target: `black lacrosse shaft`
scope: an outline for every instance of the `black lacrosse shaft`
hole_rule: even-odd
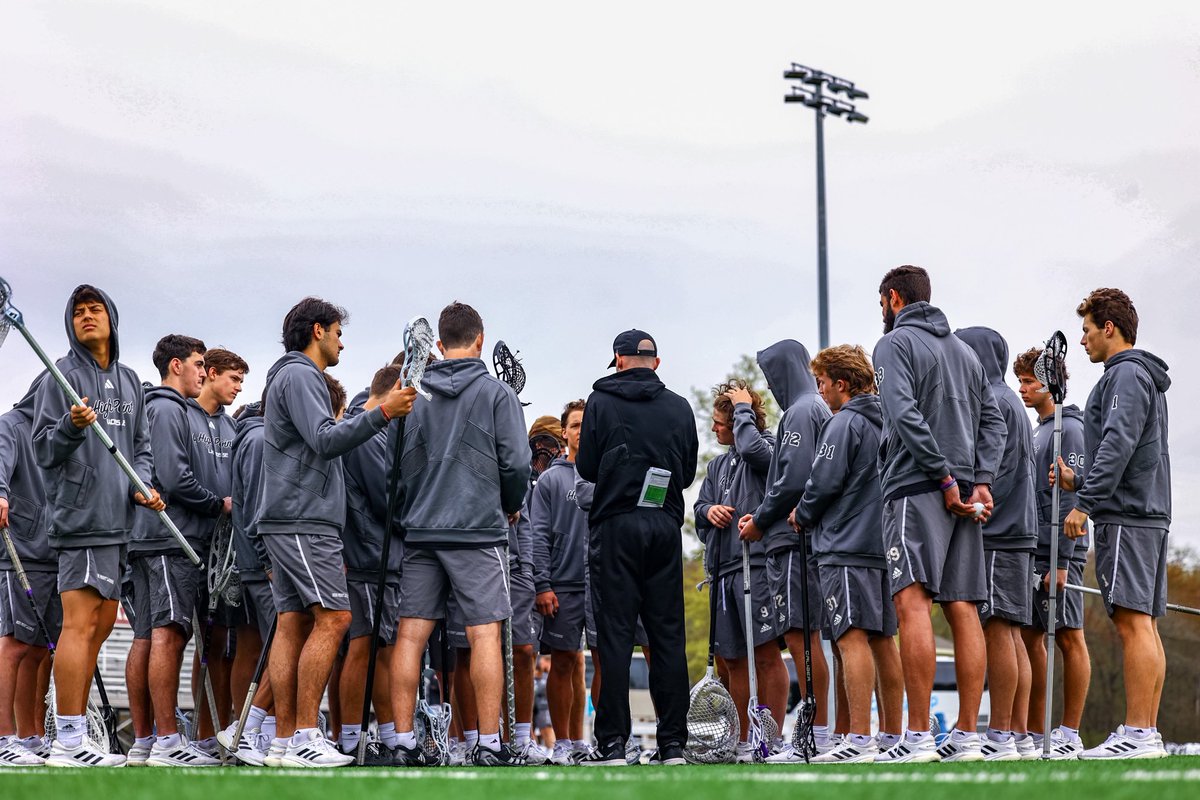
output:
[[[276,630],[278,617],[276,616],[272,621],[265,641],[257,661],[252,681],[249,686],[243,706],[239,716],[237,728],[235,729],[234,744],[235,751],[240,745],[241,737],[244,731],[253,700],[267,666],[270,650]]]
[[[716,612],[716,600],[714,592],[714,582],[711,576],[708,580],[708,590],[710,610],[709,644],[708,651],[707,668],[713,668],[715,660],[715,634]]]
[[[811,630],[814,622],[809,617],[809,595],[807,534],[803,531],[799,534],[801,559],[801,597],[805,616],[804,639],[804,657],[806,698],[802,701],[800,713],[797,720],[797,726],[805,726],[800,730],[804,735],[801,745],[806,763],[810,762],[811,748],[812,725],[816,707],[812,675]],[[804,718],[808,714],[807,724]]]
[[[406,417],[402,416],[396,421],[397,434],[393,448],[393,461],[389,477],[387,510],[381,547],[381,557],[376,590],[376,599],[373,618],[360,730],[360,737],[357,750],[358,766],[365,765],[367,736],[378,652],[379,637],[382,624],[383,602],[385,592],[393,523],[398,503],[400,468]]]

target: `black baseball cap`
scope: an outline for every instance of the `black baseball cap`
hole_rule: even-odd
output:
[[[631,329],[621,333],[614,339],[612,352],[616,355],[629,356],[648,356],[657,357],[657,346],[653,337],[644,331],[636,329]],[[639,349],[639,345],[647,339],[650,343],[650,347]],[[612,368],[616,366],[616,360],[615,356],[607,367]]]

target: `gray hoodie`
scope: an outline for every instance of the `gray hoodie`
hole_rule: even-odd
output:
[[[50,521],[50,546],[65,549],[127,544],[134,520],[133,489],[129,480],[95,434],[76,428],[70,418],[70,401],[53,379],[48,376],[37,385],[32,428],[35,457],[43,470]],[[73,326],[73,309],[69,298],[64,317],[71,353],[55,362],[67,381],[83,397],[87,397],[98,421],[144,483],[152,482],[152,456],[141,381],[134,371],[119,362],[118,311],[109,297],[97,288],[110,317],[110,365],[102,371],[86,347],[76,339]]]
[[[510,573],[521,572],[532,580],[535,572],[534,555],[535,550],[533,529],[531,524],[529,504],[531,491],[523,502],[519,518],[516,524],[509,526],[508,549]]]
[[[984,550],[1034,551],[1037,543],[1036,491],[1032,447],[1032,437],[1028,414],[1017,393],[1007,385],[1004,378],[1009,354],[1007,343],[999,333],[987,327],[972,327],[955,331],[955,335],[970,346],[982,364],[990,393],[1004,420],[1006,429],[1002,458],[991,487],[994,504],[993,515],[983,527]]]
[[[406,423],[401,468],[402,496],[400,517],[408,545],[432,549],[476,549],[507,544],[510,533],[506,515],[520,510],[530,486],[529,446],[519,401],[511,388],[489,374],[481,358],[460,358],[433,362],[425,372],[423,387],[432,394],[432,401],[418,396]]]
[[[145,391],[153,459],[154,484],[167,506],[168,515],[200,556],[205,558],[225,496],[230,496],[232,477],[230,458],[235,432],[232,420],[222,413],[210,417],[199,405],[186,399],[174,389],[166,386],[155,386]],[[145,508],[137,508],[130,546],[130,552],[146,555],[180,551],[179,545],[159,520],[157,513]]]
[[[813,551],[821,566],[856,566],[883,569],[882,506],[877,457],[882,426],[882,413],[878,396],[874,394],[861,394],[852,398],[826,422],[820,434],[820,444],[802,497],[796,509],[796,520],[812,535]]]
[[[239,575],[243,581],[266,581],[265,570],[270,564],[265,547],[257,531],[257,518],[261,497],[264,422],[259,403],[251,403],[237,421],[237,431],[233,447],[232,514],[234,544]]]
[[[1105,362],[1103,375],[1090,394],[1085,412],[1085,436],[1088,466],[1086,480],[1076,493],[1075,507],[1089,515],[1095,523],[1168,528],[1171,520],[1171,484],[1166,393],[1171,384],[1165,362],[1144,350],[1130,349],[1113,356]]]
[[[737,529],[738,520],[745,514],[757,510],[766,492],[766,481],[775,449],[775,438],[771,432],[761,432],[757,429],[754,411],[749,403],[738,403],[733,410],[734,443],[728,450],[710,461],[694,507],[696,534],[704,544],[707,574],[717,579],[742,569],[741,541]],[[735,508],[730,525],[719,530],[708,521],[708,512],[715,505],[725,505]],[[766,539],[750,544],[750,559],[752,567],[765,565]]]
[[[34,457],[31,435],[34,401],[39,382],[49,377],[44,373],[10,412],[0,415],[0,497],[9,503],[9,525],[8,532],[23,566],[27,571],[57,572],[57,556],[50,547],[47,533],[45,489],[42,472]],[[7,548],[0,545],[0,571],[13,569]]]
[[[798,538],[788,523],[788,517],[801,498],[815,458],[819,432],[830,415],[828,407],[817,391],[815,380],[810,371],[811,356],[802,344],[794,340],[783,340],[758,353],[757,361],[780,408],[785,409],[778,426],[774,452],[766,480],[767,490],[762,503],[753,515],[755,523],[765,534],[766,553],[800,546]]]
[[[1050,555],[1051,522],[1053,514],[1053,490],[1048,478],[1054,460],[1053,443],[1053,413],[1039,419],[1032,436],[1037,497],[1038,537],[1036,555],[1039,560],[1048,563]],[[1060,452],[1064,463],[1076,473],[1076,480],[1082,483],[1086,476],[1086,465],[1083,413],[1077,406],[1069,405],[1062,409],[1062,438]],[[1077,539],[1070,539],[1065,535],[1063,523],[1075,503],[1075,492],[1061,491],[1059,508],[1059,558],[1086,564],[1090,536],[1085,535]]]
[[[388,425],[382,409],[377,408],[337,424],[332,414],[327,384],[315,363],[300,351],[286,353],[270,368],[267,377],[261,510],[259,518],[259,536],[297,534],[339,536],[345,523],[346,499],[345,481],[340,456],[369,440]]]
[[[387,431],[379,431],[371,439],[341,457],[346,479],[347,510],[345,527],[342,534],[343,553],[348,579],[356,581],[378,582],[384,534],[387,522],[389,458]],[[390,582],[393,577],[398,581],[403,555],[403,542],[397,537],[390,543],[387,570]],[[342,424],[365,413],[362,405],[347,409]]]
[[[879,455],[884,501],[938,490],[941,479],[951,473],[966,492],[975,484],[991,484],[1002,459],[1005,431],[1004,420],[988,389],[982,366],[972,349],[952,334],[943,312],[926,302],[918,301],[905,306],[896,317],[895,328],[877,343],[873,356],[883,413],[883,438]]]
[[[583,591],[584,585],[589,532],[587,516],[576,503],[576,472],[574,463],[561,456],[554,459],[548,469],[540,476],[531,493],[530,506],[530,520],[533,536],[534,583],[537,593],[549,591],[562,592]]]

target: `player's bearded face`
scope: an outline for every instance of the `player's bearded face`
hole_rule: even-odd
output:
[[[894,328],[896,315],[892,308],[887,295],[881,295],[881,305],[883,316],[883,333],[890,333]]]

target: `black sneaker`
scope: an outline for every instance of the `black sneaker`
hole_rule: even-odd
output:
[[[659,747],[651,756],[649,760],[651,765],[675,766],[682,765],[686,763],[683,753],[683,747],[674,743],[669,743]]]
[[[371,741],[367,744],[364,762],[364,766],[369,767],[389,767],[395,765],[395,755],[396,751],[380,741]]]
[[[438,766],[437,762],[429,758],[424,750],[419,746],[409,748],[399,745],[390,751],[392,755],[391,764],[398,767],[421,767]]]
[[[621,740],[617,739],[596,747],[584,758],[578,762],[580,766],[590,767],[607,766],[628,766],[624,744]]]
[[[506,746],[502,745],[499,751],[495,751],[481,745],[477,745],[473,753],[473,762],[476,767],[503,767],[526,766],[527,762],[523,757],[515,754]]]

